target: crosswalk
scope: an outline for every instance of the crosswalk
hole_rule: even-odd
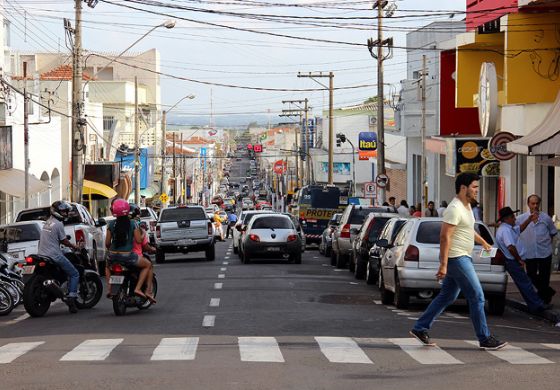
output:
[[[329,364],[353,364],[372,365],[381,363],[391,355],[402,361],[407,361],[411,364],[432,365],[457,365],[479,363],[485,359],[490,362],[517,365],[540,365],[560,363],[560,344],[539,343],[525,343],[523,348],[512,344],[499,351],[479,351],[477,341],[467,340],[442,340],[438,347],[426,347],[414,338],[387,338],[367,339],[344,337],[327,337],[323,336],[299,338],[297,344],[301,347],[293,348],[294,342],[289,342],[280,337],[231,337],[231,341],[218,343],[206,336],[200,337],[171,337],[161,338],[158,344],[151,347],[145,361],[192,361],[197,359],[200,347],[204,346],[203,353],[209,353],[212,346],[225,345],[235,348],[240,362],[259,363],[289,363],[286,354],[293,359],[294,350],[314,353],[317,359]],[[123,353],[135,353],[125,345],[125,338],[105,338],[103,339],[88,339],[70,347],[66,354],[53,340],[39,341],[11,342],[0,346],[0,365],[13,363],[23,359],[32,359],[33,354],[57,353],[59,362],[97,362],[111,359],[114,354],[118,355],[113,360],[123,360]],[[135,361],[141,360],[143,355],[134,357]]]

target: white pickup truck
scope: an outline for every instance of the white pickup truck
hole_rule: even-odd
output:
[[[68,220],[64,222],[65,232],[69,236],[72,243],[84,242],[86,248],[91,259],[95,261],[94,264],[97,264],[99,270],[104,270],[104,265],[99,263],[104,261],[105,257],[105,244],[104,246],[105,237],[102,228],[106,223],[104,219],[100,218],[98,222],[94,221],[87,208],[80,204],[76,203],[70,203],[73,209],[70,211]],[[18,213],[15,222],[30,221],[46,221],[50,216],[50,206],[23,210]]]
[[[182,206],[178,207],[169,207],[161,211],[158,222],[156,226],[156,262],[161,263],[165,262],[165,253],[183,253],[205,251],[206,260],[211,261],[215,260],[215,243],[213,233],[213,226],[206,214],[205,209],[201,206]]]

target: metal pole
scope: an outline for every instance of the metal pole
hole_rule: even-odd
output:
[[[333,119],[334,111],[334,73],[330,71],[329,76],[329,145],[328,149],[329,153],[328,162],[328,183],[333,186],[334,183],[333,177],[334,163],[334,117]]]
[[[377,65],[377,73],[378,95],[377,103],[378,107],[377,117],[378,147],[377,152],[378,174],[386,174],[385,163],[385,154],[384,131],[384,93],[383,54],[383,44],[382,46],[383,38],[382,29],[383,7],[379,2],[377,7],[378,13],[378,30]],[[379,203],[382,204],[385,202],[386,194],[384,188],[379,188]]]
[[[298,141],[298,131],[296,127],[295,132],[295,143],[296,147],[295,160],[295,166],[296,186],[300,187],[299,186],[299,156],[298,150],[299,146]],[[291,188],[292,181],[291,179],[290,182],[290,186]],[[300,122],[301,120],[301,114],[300,116]]]
[[[161,129],[162,135],[161,156],[161,177],[160,190],[160,194],[167,193],[166,182],[165,184],[166,178],[166,167],[165,163],[166,157],[166,125],[167,111],[163,111],[162,116],[162,125]]]
[[[23,71],[24,75],[24,87],[23,91],[24,101],[24,168],[25,172],[24,185],[24,197],[25,195],[24,205],[26,209],[29,207],[29,130],[28,97],[26,89],[27,79],[27,63],[23,62],[24,67]]]
[[[173,204],[176,205],[176,188],[177,190],[176,181],[177,178],[176,173],[176,143],[175,132],[173,132]]]
[[[304,105],[305,111],[305,146],[304,151],[306,154],[306,163],[307,167],[306,172],[306,184],[311,184],[311,165],[309,155],[309,148],[310,138],[308,122],[308,100],[309,99],[305,98],[305,107]]]
[[[346,141],[348,141],[352,148],[353,170],[353,193],[352,191],[353,196],[356,196],[356,175],[355,156],[355,147],[353,143],[347,138]]]
[[[82,9],[82,0],[75,0],[75,22],[74,37],[73,60],[72,97],[72,168],[71,176],[72,178],[71,193],[71,199],[75,202],[80,202],[81,200],[83,177],[83,167],[82,163],[84,146],[83,141],[84,140],[81,120],[83,103],[82,82]]]
[[[426,121],[426,77],[427,73],[426,64],[426,55],[423,55],[422,82],[421,88],[422,96],[421,94],[422,102],[422,117],[421,140],[422,145],[421,166],[421,196],[423,207],[426,208],[427,206],[427,187],[425,182],[426,180],[426,155],[425,151]]]
[[[180,135],[181,153],[180,170],[181,180],[180,185],[181,189],[180,200],[181,198],[181,203],[186,203],[184,197],[183,192],[185,181],[185,168],[184,166],[185,162],[184,158],[183,141],[183,135],[182,131]]]
[[[139,132],[139,120],[138,109],[139,111],[138,102],[138,81],[136,75],[134,79],[135,85],[135,117],[134,128],[135,156],[134,173],[135,177],[134,194],[134,198],[135,204],[140,205],[140,155]]]

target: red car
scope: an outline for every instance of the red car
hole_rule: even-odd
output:
[[[262,210],[263,206],[266,206],[266,208],[272,208],[272,205],[269,203],[265,201],[259,201],[256,205],[256,210]]]

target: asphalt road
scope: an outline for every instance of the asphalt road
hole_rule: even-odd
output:
[[[556,388],[560,361],[560,330],[520,312],[508,309],[503,317],[488,317],[492,330],[514,346],[498,353],[483,352],[467,342],[475,339],[466,307],[458,304],[436,322],[432,334],[440,348],[418,347],[407,333],[426,302],[414,303],[409,311],[401,311],[380,304],[377,289],[355,280],[348,271],[335,269],[315,250],[306,251],[302,265],[266,261],[243,265],[231,251],[231,240],[217,244],[217,260],[207,263],[201,254],[177,255],[156,268],[159,283],[158,304],[146,311],[131,310],[125,317],[115,317],[110,301],[104,298],[95,308],[71,316],[63,304],[55,305],[43,319],[26,318],[20,306],[10,316],[0,318],[0,389],[7,389],[217,389],[447,389],[450,385],[457,389],[549,389]]]

